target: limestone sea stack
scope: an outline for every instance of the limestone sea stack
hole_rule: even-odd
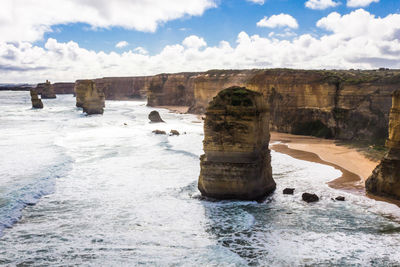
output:
[[[204,124],[204,139],[203,143],[205,154],[201,156],[201,170],[198,182],[198,187],[203,196],[221,199],[260,200],[275,190],[276,185],[272,177],[272,170],[270,160],[270,152],[268,148],[270,136],[269,129],[269,116],[268,101],[263,100],[262,94],[249,90],[243,87],[231,87],[220,92],[209,104],[206,110],[206,116]]]
[[[45,83],[39,83],[36,88],[37,92],[38,92],[41,94],[41,98],[44,99],[52,99],[56,98],[56,96],[53,85],[52,85],[47,79]]]
[[[93,80],[78,80],[75,85],[76,99],[76,107],[82,107],[84,112],[89,115],[98,114],[103,114],[105,105],[105,95],[101,88],[97,88]]]
[[[43,108],[43,104],[41,100],[38,95],[38,93],[35,89],[31,89],[30,91],[32,106],[32,108],[38,109],[42,109]]]
[[[389,137],[386,142],[386,146],[389,150],[380,163],[375,169],[370,177],[366,181],[366,189],[370,194],[385,196],[397,199],[400,199],[400,90],[396,90],[392,95],[392,106],[389,117]]]

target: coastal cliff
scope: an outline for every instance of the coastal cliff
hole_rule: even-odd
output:
[[[338,71],[275,69],[268,70],[213,70],[202,73],[193,73],[186,75],[181,73],[157,75],[149,78],[154,86],[148,86],[148,106],[154,106],[165,105],[190,106],[189,112],[199,114],[204,113],[206,106],[219,91],[230,86],[242,86],[261,93],[270,106],[271,120],[270,126],[272,130],[296,134],[312,135],[320,137],[350,140],[365,140],[377,143],[383,143],[387,135],[389,112],[391,104],[391,94],[400,84],[400,71],[390,70],[382,70],[360,71],[356,70],[344,71]]]
[[[389,137],[386,142],[386,145],[389,150],[380,163],[375,169],[370,177],[366,181],[366,188],[367,192],[377,195],[382,195],[397,199],[400,199],[400,90],[393,92],[393,101],[389,119]]]
[[[52,99],[56,98],[56,94],[53,86],[47,79],[46,82],[37,84],[35,91],[39,93],[40,94],[42,99]]]
[[[210,103],[207,108],[204,126],[204,150],[205,154],[201,156],[201,170],[198,183],[198,187],[202,195],[219,199],[232,199],[255,200],[261,199],[275,190],[276,185],[272,177],[272,172],[269,146],[269,115],[268,104],[263,99],[261,94],[242,87],[231,87],[220,92]]]

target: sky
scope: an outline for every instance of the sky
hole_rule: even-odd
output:
[[[382,67],[400,69],[400,0],[167,0],[2,0],[0,11],[0,83],[37,83],[47,79],[53,82],[116,76],[136,76],[189,71],[205,71],[211,69],[292,68],[311,69],[374,69]]]

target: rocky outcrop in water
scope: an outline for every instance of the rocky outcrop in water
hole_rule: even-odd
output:
[[[148,116],[148,119],[153,123],[159,123],[164,122],[161,117],[158,111],[151,111]]]
[[[262,94],[239,87],[231,87],[220,92],[210,103],[207,108],[204,126],[204,139],[203,143],[205,154],[201,156],[201,170],[198,182],[198,187],[203,196],[219,199],[230,199],[253,200],[261,199],[275,190],[276,185],[272,177],[272,172],[270,160],[269,141],[269,112],[267,102],[263,101]]]
[[[396,199],[400,199],[400,90],[393,92],[392,107],[390,111],[389,124],[389,137],[385,143],[389,150],[380,163],[373,172],[371,176],[366,181],[366,188],[367,192],[377,195],[387,196]]]
[[[42,99],[52,99],[56,98],[56,96],[53,85],[52,85],[47,79],[45,83],[39,83],[36,88],[36,91],[40,94]]]
[[[38,109],[42,109],[43,108],[43,104],[41,100],[38,95],[38,93],[35,89],[31,89],[30,92],[31,100],[32,104],[32,108]]]
[[[75,82],[76,104],[77,107],[82,107],[84,112],[89,115],[98,114],[103,114],[105,105],[105,98],[104,94],[102,90],[96,87],[96,85],[93,80],[79,80]]]
[[[302,200],[308,203],[316,202],[319,201],[319,197],[315,194],[311,193],[303,193],[302,196]]]

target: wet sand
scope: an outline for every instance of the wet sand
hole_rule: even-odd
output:
[[[369,176],[379,162],[370,160],[356,150],[347,147],[335,145],[334,140],[330,140],[307,136],[294,135],[274,132],[271,132],[271,143],[276,142],[282,142],[279,144],[272,145],[271,149],[277,152],[283,153],[298,159],[314,162],[331,166],[341,171],[342,176],[328,183],[330,187],[366,196],[370,198],[395,204],[400,207],[400,201],[393,200],[381,197],[373,196],[365,193],[365,181]]]

